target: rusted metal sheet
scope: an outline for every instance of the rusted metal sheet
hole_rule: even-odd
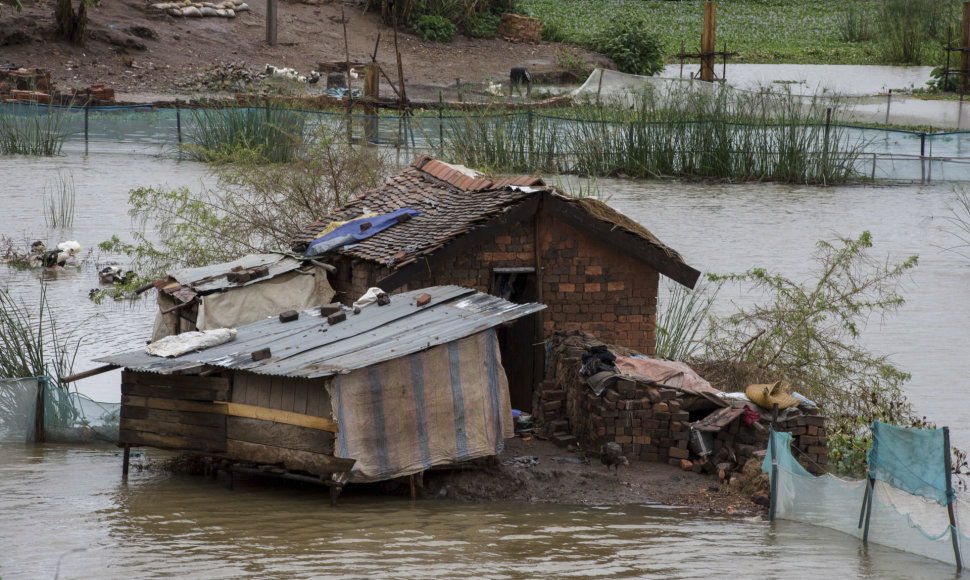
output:
[[[238,328],[235,341],[172,358],[154,357],[140,350],[104,357],[96,360],[136,371],[169,374],[197,368],[201,365],[250,371],[257,374],[313,378],[345,373],[460,339],[544,309],[544,305],[536,303],[516,304],[466,288],[454,286],[438,286],[395,295],[387,306],[371,305],[337,325],[330,325],[317,309],[302,312],[299,319],[284,324],[274,317]],[[268,349],[272,356],[254,361],[252,353]],[[427,294],[432,298],[427,305],[417,307],[417,297]]]

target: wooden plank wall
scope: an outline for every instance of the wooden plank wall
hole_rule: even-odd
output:
[[[226,422],[228,452],[235,458],[261,463],[281,463],[289,469],[303,470],[320,475],[348,471],[354,461],[334,457],[335,435],[331,430],[310,427],[296,415],[288,417],[278,412],[273,420],[260,418],[237,416],[231,410]],[[330,420],[332,414],[329,396],[326,390],[326,379],[305,379],[259,375],[238,370],[234,374],[231,403],[281,411]]]
[[[147,445],[166,449],[185,450],[214,453],[226,452],[226,406],[217,402],[228,400],[230,383],[227,378],[183,375],[166,375],[125,371],[122,374],[122,401],[119,438],[120,444]]]
[[[260,375],[242,371],[234,373],[231,402],[257,406],[326,418],[332,418],[332,411],[329,396],[326,390],[326,379],[306,379]]]

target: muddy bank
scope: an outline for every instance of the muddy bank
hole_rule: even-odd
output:
[[[534,437],[527,441],[517,437],[506,441],[506,449],[494,462],[479,467],[456,471],[446,470],[426,473],[422,496],[468,502],[513,501],[586,505],[652,504],[687,506],[719,513],[766,514],[766,508],[752,500],[756,488],[749,478],[740,475],[733,486],[720,481],[714,476],[685,471],[667,464],[632,460],[629,467],[608,471],[595,455],[575,448],[567,449]]]

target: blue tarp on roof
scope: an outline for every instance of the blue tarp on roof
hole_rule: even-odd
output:
[[[405,215],[412,217],[419,216],[422,212],[406,207],[390,213],[369,217],[364,217],[353,220],[314,240],[308,247],[305,253],[307,257],[319,255],[348,244],[363,240],[399,223],[400,216]],[[366,229],[362,229],[363,224],[371,224]]]

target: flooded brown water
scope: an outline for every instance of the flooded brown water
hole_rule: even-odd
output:
[[[326,491],[239,478],[231,492],[219,481],[133,469],[127,483],[121,482],[119,451],[111,447],[32,446],[0,444],[0,576],[6,580],[45,578],[492,578],[497,579],[587,577],[620,578],[707,578],[740,573],[757,578],[954,578],[951,566],[875,546],[865,548],[855,540],[833,531],[787,522],[768,523],[733,517],[704,516],[686,509],[645,506],[608,507],[502,503],[475,505],[429,500],[416,502],[370,496],[344,497],[336,509],[329,508]],[[163,452],[147,450],[149,457]]]
[[[349,495],[332,511],[325,491],[242,479],[231,492],[220,482],[135,469],[126,484],[121,481],[119,451],[112,447],[8,444],[0,444],[0,576],[5,580],[24,578],[237,577],[300,578],[438,577],[520,578],[561,577],[698,578],[741,573],[758,577],[943,578],[955,576],[951,566],[871,546],[831,531],[787,522],[768,523],[654,506],[595,507],[518,504],[461,505],[445,501],[416,501]],[[872,231],[876,257],[920,254],[920,264],[906,285],[907,306],[891,320],[871,324],[864,339],[876,351],[890,353],[897,364],[914,374],[907,391],[921,412],[953,429],[954,442],[970,448],[970,410],[961,404],[970,367],[966,341],[970,318],[970,259],[942,249],[953,244],[943,219],[954,199],[953,185],[819,188],[772,185],[678,184],[600,180],[613,206],[640,221],[702,271],[730,272],[761,265],[798,278],[807,275],[815,240]],[[16,239],[77,240],[88,250],[114,233],[125,234],[130,228],[125,205],[128,189],[142,185],[197,186],[211,177],[204,166],[109,147],[86,158],[75,151],[54,159],[0,157],[0,232]],[[137,347],[148,336],[155,303],[93,305],[86,295],[97,283],[97,267],[120,257],[94,253],[79,266],[55,274],[48,285],[49,299],[61,327],[85,336],[76,369],[91,368],[94,356]],[[66,231],[48,231],[43,220],[43,191],[59,170],[73,176],[77,190],[76,224]],[[29,303],[37,303],[40,272],[0,268],[0,283]],[[96,400],[119,400],[117,372],[79,382],[76,388]],[[722,299],[749,300],[739,293],[724,292]],[[165,455],[148,449],[147,458]]]

